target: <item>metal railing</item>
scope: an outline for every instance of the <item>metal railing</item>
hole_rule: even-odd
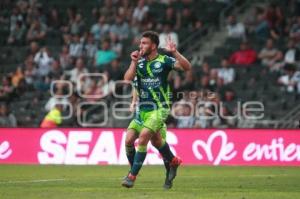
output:
[[[274,128],[297,128],[298,125],[299,127],[300,113],[300,104],[297,106],[285,115],[282,119],[278,121],[274,124]]]

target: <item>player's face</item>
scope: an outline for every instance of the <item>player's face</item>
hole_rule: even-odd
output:
[[[142,56],[147,56],[156,48],[154,43],[152,43],[152,42],[149,38],[143,37],[140,42],[139,49],[140,47],[140,52]]]

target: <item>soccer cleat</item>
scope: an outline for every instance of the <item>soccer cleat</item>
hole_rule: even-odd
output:
[[[167,174],[166,177],[164,185],[163,184],[164,189],[171,189],[172,187],[172,183],[173,185],[172,181],[169,180],[169,174]]]
[[[170,163],[170,171],[168,176],[168,180],[172,182],[176,176],[177,174],[177,170],[179,166],[182,162],[182,160],[180,158],[176,157],[174,157]]]
[[[122,182],[122,186],[128,188],[132,188],[134,186],[134,182],[136,178],[136,176],[135,176],[130,173],[129,173],[127,177],[126,176]]]

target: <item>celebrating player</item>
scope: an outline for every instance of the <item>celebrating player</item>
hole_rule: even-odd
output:
[[[170,162],[169,180],[173,180],[175,178],[177,168],[182,161],[178,158],[173,156],[168,145],[158,132],[163,126],[170,112],[170,108],[171,104],[170,99],[170,87],[168,83],[168,76],[170,71],[174,69],[187,71],[190,70],[191,66],[190,62],[182,55],[177,51],[176,46],[172,40],[168,37],[165,50],[173,55],[174,58],[164,55],[158,53],[159,38],[157,33],[152,31],[148,31],[143,33],[140,41],[139,50],[131,53],[131,63],[123,78],[128,81],[132,81],[136,75],[137,79],[137,88],[139,99],[139,109],[142,122],[142,128],[140,131],[137,151],[134,155],[133,163],[130,171],[126,178],[122,181],[122,186],[130,188],[133,187],[136,177],[144,162],[146,155],[148,142],[152,139],[156,141],[156,146],[160,146],[159,151],[165,159]],[[130,123],[129,129],[132,124]]]
[[[138,94],[136,88],[136,77],[134,83],[135,88],[132,93],[132,100],[130,108],[130,111],[135,113],[135,117],[134,118],[131,122],[127,130],[125,142],[126,154],[127,157],[131,167],[132,167],[134,159],[135,154],[136,152],[134,144],[140,133],[143,127],[143,121],[142,121],[138,105]],[[160,146],[161,148],[161,143],[160,139],[163,139],[163,142],[167,141],[166,140],[167,128],[165,123],[162,128],[159,130],[159,134],[156,134],[156,136],[152,136],[151,140],[151,144],[159,151]],[[170,162],[164,157],[163,156],[163,160],[166,171],[166,175],[165,180],[163,187],[166,189],[170,189],[171,188],[173,183],[172,182],[174,178],[169,179],[170,166]],[[175,156],[170,151],[172,159]],[[176,175],[175,173],[173,176]]]

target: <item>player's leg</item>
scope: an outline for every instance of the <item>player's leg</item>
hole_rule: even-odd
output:
[[[157,146],[160,146],[159,148],[157,147],[163,158],[167,160],[169,163],[170,168],[168,176],[168,180],[171,181],[176,177],[177,173],[177,169],[178,167],[181,163],[182,162],[180,158],[174,156],[170,149],[170,148],[167,142],[165,141],[161,143],[163,144],[161,145],[158,144],[160,143],[157,143]],[[155,117],[162,118],[163,123],[161,125],[163,128],[164,122],[165,120],[168,115],[168,110],[164,109],[158,109]],[[166,129],[165,127],[165,131],[161,131],[165,134],[161,136],[164,136],[166,139]],[[157,140],[159,141],[160,139],[158,138]],[[155,138],[156,137],[152,138],[155,139]],[[157,136],[156,134],[155,136]]]
[[[139,137],[138,136],[137,132],[133,129],[128,129],[126,133],[125,144],[126,155],[129,163],[130,165],[130,167],[132,167],[134,159],[135,154],[136,152],[134,144],[135,140]]]
[[[140,111],[143,123],[143,128],[139,136],[138,147],[137,151],[134,158],[134,162],[130,172],[127,177],[122,183],[122,186],[129,188],[133,187],[135,179],[141,168],[146,157],[147,151],[147,145],[153,135],[154,134],[159,131],[159,130],[163,124],[164,121],[159,117],[157,117],[157,110],[152,110],[154,111],[150,111],[146,112]]]
[[[159,152],[159,148],[166,142],[166,138],[167,128],[165,122],[163,126],[161,129],[160,129],[158,134],[153,135],[151,139],[151,143]],[[161,154],[163,159],[164,164],[166,171],[166,176],[165,181],[163,187],[166,189],[170,189],[172,186],[172,181],[169,180],[170,162],[168,159]],[[162,142],[159,142],[160,138],[157,136],[161,136]]]
[[[139,121],[135,120],[132,120],[127,129],[126,135],[125,142],[126,155],[128,160],[130,164],[130,167],[132,167],[134,159],[134,158],[136,151],[134,144],[135,141],[138,137],[140,130],[141,132],[142,126]]]
[[[135,179],[139,172],[141,168],[146,157],[147,151],[147,145],[152,136],[152,134],[155,132],[147,128],[143,128],[139,136],[138,147],[134,157],[134,161],[130,171],[127,177],[123,180],[122,185],[123,186],[129,188],[133,187]]]

